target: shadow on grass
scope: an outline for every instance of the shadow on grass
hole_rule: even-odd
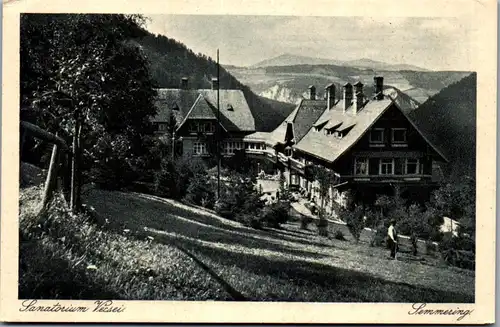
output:
[[[388,281],[368,274],[355,271],[297,259],[275,260],[258,255],[237,253],[221,248],[207,247],[195,241],[183,239],[174,240],[161,234],[156,240],[168,243],[175,243],[192,252],[226,267],[234,266],[254,274],[266,277],[270,276],[277,279],[283,279],[298,286],[309,285],[317,286],[322,295],[328,297],[328,302],[423,302],[446,303],[469,303],[474,302],[474,296],[455,292],[444,291],[405,283]],[[243,290],[239,288],[250,300],[259,301],[300,301],[290,293],[291,297],[279,298],[272,298],[265,294],[257,294],[252,288]],[[220,271],[222,278],[227,277]]]
[[[245,278],[252,276],[262,276],[262,281],[274,280],[278,286],[285,284],[299,286],[308,285],[306,289],[313,288],[318,296],[308,297],[308,301],[349,302],[435,302],[439,303],[454,302],[474,302],[474,296],[457,292],[445,291],[406,283],[389,281],[369,274],[289,257],[288,254],[318,257],[316,253],[295,249],[274,240],[281,239],[297,245],[312,244],[319,246],[326,246],[321,243],[312,242],[305,239],[311,235],[304,232],[303,238],[295,236],[287,236],[289,232],[261,231],[240,227],[209,214],[193,212],[157,199],[140,198],[132,194],[99,191],[89,196],[87,200],[101,215],[101,220],[109,219],[109,227],[120,232],[124,228],[134,229],[143,233],[144,227],[168,231],[168,234],[155,234],[155,241],[178,245],[189,251],[203,262],[211,262],[207,266],[224,279],[238,278],[238,291],[251,299],[258,301],[300,301],[300,297],[292,286],[290,292],[277,295],[269,291],[259,291],[255,284],[245,283]],[[257,251],[250,253],[235,252],[231,247],[223,245],[234,245],[258,250],[263,249],[277,251],[282,259],[274,259],[260,255]],[[233,267],[240,269],[236,276],[225,276]],[[199,239],[209,243],[203,243]]]
[[[116,293],[107,289],[107,285],[100,285],[95,283],[95,279],[90,278],[83,266],[73,267],[64,257],[62,251],[52,248],[48,248],[46,244],[35,240],[23,240],[20,236],[19,257],[19,270],[18,299],[86,299],[93,300],[98,299],[102,300],[107,299],[120,299],[120,296]]]
[[[122,193],[97,191],[87,197],[86,201],[93,206],[99,214],[99,224],[106,220],[110,221],[106,228],[120,232],[127,229],[142,231],[144,227],[160,230],[167,230],[171,233],[195,239],[202,239],[209,242],[215,242],[223,244],[243,246],[257,250],[264,249],[296,255],[320,258],[326,255],[297,249],[292,246],[284,244],[282,240],[292,244],[306,244],[323,247],[331,245],[310,241],[306,239],[309,235],[305,234],[300,237],[291,237],[285,234],[280,235],[273,231],[257,230],[243,226],[239,227],[229,224],[225,220],[216,218],[212,215],[193,212],[156,199],[148,199],[140,198],[132,194]]]

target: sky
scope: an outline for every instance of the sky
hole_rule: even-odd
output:
[[[167,36],[181,42],[194,51],[215,58],[217,48],[220,48],[220,63],[240,66],[249,66],[264,60],[286,53],[305,56],[338,60],[352,60],[364,58],[397,64],[409,64],[432,70],[474,70],[472,66],[472,43],[474,39],[474,31],[471,20],[454,17],[421,18],[411,17],[394,18],[380,17],[329,17],[295,16],[179,15],[150,15],[147,29],[153,33]]]

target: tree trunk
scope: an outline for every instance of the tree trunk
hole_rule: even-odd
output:
[[[75,202],[76,210],[78,211],[81,206],[81,191],[83,182],[82,177],[82,171],[81,167],[82,157],[82,139],[81,135],[82,127],[81,123],[79,123],[77,133],[77,145],[76,158],[77,162],[76,181],[77,181],[76,185],[77,191],[76,189]]]
[[[57,166],[58,148],[57,144],[54,144],[52,152],[50,164],[47,176],[42,199],[41,208],[42,211],[45,210],[53,195],[55,189],[57,176]]]
[[[78,177],[77,170],[79,169],[78,164],[79,166],[78,155],[78,133],[80,129],[79,125],[79,121],[77,118],[74,130],[72,143],[71,174],[70,208],[72,212],[77,211],[77,198],[78,186],[77,188],[78,180],[77,182]]]
[[[65,199],[67,203],[70,203],[71,189],[71,170],[70,165],[71,157],[72,157],[70,152],[65,152],[61,159],[62,165],[62,171],[61,175],[62,179],[62,184],[63,194]]]

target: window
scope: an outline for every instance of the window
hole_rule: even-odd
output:
[[[158,126],[158,131],[164,132],[167,131],[167,124],[165,123],[159,123]]]
[[[379,172],[380,175],[393,175],[394,173],[394,159],[380,159]]]
[[[292,149],[290,148],[286,148],[284,151],[285,155],[288,156],[292,156]]]
[[[392,131],[392,138],[391,136],[392,143],[405,143],[407,142],[406,135],[406,129],[404,128],[393,128]]]
[[[207,122],[204,124],[205,128],[204,132],[206,132],[210,133],[214,132],[215,128],[214,129],[214,124],[211,123],[211,122]]]
[[[375,143],[380,144],[384,143],[384,129],[382,128],[375,128],[370,131],[370,143]]]
[[[195,122],[191,121],[188,126],[189,126],[189,131],[192,132],[197,132],[198,130],[198,124]]]
[[[369,165],[368,162],[368,158],[355,158],[354,173],[356,175],[368,175],[368,169]]]
[[[419,174],[420,173],[419,164],[419,159],[406,159],[406,162],[405,173],[409,175],[415,174]]]
[[[194,142],[193,147],[193,151],[195,155],[203,155],[208,154],[207,149],[206,143],[200,142]]]
[[[244,145],[242,142],[227,142],[225,143],[224,144],[223,153],[228,154],[234,154],[235,150],[243,149]]]

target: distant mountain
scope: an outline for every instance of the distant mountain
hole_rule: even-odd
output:
[[[443,89],[438,93],[432,96],[416,110],[409,115],[415,122],[429,137],[433,143],[443,151],[450,161],[449,165],[444,165],[446,172],[453,178],[459,177],[464,175],[475,176],[476,148],[476,113],[477,77],[475,72],[457,82],[451,84]]]
[[[317,97],[321,98],[325,97],[324,86],[332,82],[331,80],[323,79],[319,77],[315,77],[307,79],[295,79],[273,85],[263,92],[259,93],[261,96],[283,102],[293,103],[296,104],[303,98],[308,98],[308,87],[311,83],[317,87]],[[388,85],[386,85],[384,89],[384,94],[389,96],[395,100],[396,102],[405,113],[408,113],[416,109],[420,104],[420,103],[395,87]],[[345,82],[334,82],[336,89],[336,96],[339,100],[342,96],[342,86]],[[372,85],[366,85],[364,88],[364,95],[369,98],[373,95],[373,89]]]
[[[422,103],[445,87],[469,75],[472,72],[452,71],[416,71],[404,70],[400,71],[382,70],[335,65],[320,65],[300,64],[285,66],[271,66],[256,68],[234,68],[226,67],[238,80],[247,85],[257,94],[276,100],[293,103],[297,100],[310,84],[314,84],[319,89],[332,82],[339,83],[362,81],[366,85],[372,85],[374,75],[380,75],[384,77],[384,84],[389,85],[406,94],[417,102]]]
[[[147,36],[140,39],[137,42],[150,64],[149,68],[157,87],[162,88],[176,88],[180,86],[181,77],[189,77],[189,87],[198,89],[211,87],[211,79],[217,76],[217,63],[211,58],[202,54],[196,54],[181,43],[173,39],[160,35],[154,35],[148,32]],[[250,88],[239,81],[233,76],[224,67],[220,67],[220,87],[230,89],[238,89],[242,90],[255,118],[256,128],[259,131],[271,131],[282,122],[293,109],[293,105],[276,101],[270,101],[255,94]]]
[[[365,69],[395,71],[404,70],[425,71],[429,71],[426,69],[412,65],[402,64],[390,64],[385,62],[377,61],[365,58],[345,61],[339,60],[312,57],[296,55],[286,53],[273,58],[267,59],[250,66],[250,68],[260,68],[274,66],[310,65],[334,65]]]
[[[309,57],[290,54],[283,54],[276,57],[269,59],[264,60],[253,65],[249,68],[259,68],[273,66],[278,66],[301,65],[319,65],[340,64],[341,62],[330,59],[318,58]]]
[[[406,70],[419,71],[428,71],[428,70],[420,67],[406,64],[391,64],[384,62],[363,58],[363,59],[344,61],[343,65],[357,68],[361,68],[377,70],[392,71]]]

